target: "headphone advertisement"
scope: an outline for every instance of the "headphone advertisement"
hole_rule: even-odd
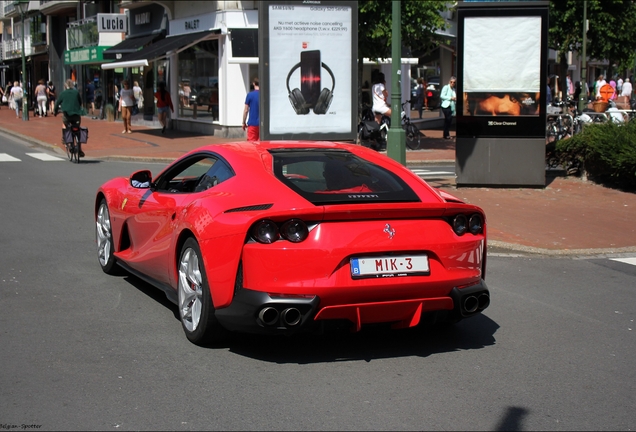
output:
[[[355,118],[356,110],[353,104],[357,99],[357,76],[355,67],[357,36],[355,24],[357,11],[354,2],[299,1],[295,2],[267,2],[267,35],[263,52],[267,57],[261,64],[267,65],[261,84],[263,115],[270,125],[264,124],[267,139],[351,139],[355,137]]]

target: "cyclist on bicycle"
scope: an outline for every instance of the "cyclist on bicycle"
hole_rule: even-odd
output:
[[[81,124],[82,104],[82,100],[79,92],[75,88],[72,80],[68,79],[65,83],[65,89],[57,98],[54,109],[54,114],[56,117],[61,107],[61,109],[63,116],[63,128],[65,129],[67,124],[75,123],[79,126]],[[85,156],[82,150],[79,154],[82,158]]]
[[[390,117],[392,112],[390,106],[387,102],[388,97],[388,93],[386,89],[386,83],[384,74],[380,72],[377,74],[376,83],[372,86],[373,104],[372,109],[375,115],[376,122],[380,124],[383,115]]]

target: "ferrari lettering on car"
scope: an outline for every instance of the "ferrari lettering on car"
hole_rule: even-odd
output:
[[[163,290],[177,307],[184,332],[191,342],[202,345],[220,340],[232,332],[287,334],[315,331],[345,323],[355,332],[368,324],[384,323],[396,329],[416,326],[427,320],[456,322],[482,312],[489,306],[490,294],[486,284],[486,219],[483,211],[443,191],[437,191],[399,163],[361,146],[341,143],[282,141],[278,142],[240,142],[200,147],[177,159],[155,176],[148,170],[135,172],[128,178],[113,178],[98,189],[95,201],[97,253],[102,270],[108,274],[128,272]]]

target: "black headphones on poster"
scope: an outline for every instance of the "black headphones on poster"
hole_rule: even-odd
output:
[[[286,84],[289,95],[289,99],[292,106],[297,114],[305,115],[309,113],[310,108],[313,108],[313,113],[320,115],[325,115],[333,98],[333,91],[335,87],[335,78],[332,72],[328,66],[321,62],[321,66],[328,72],[332,80],[332,89],[325,88],[322,90],[314,107],[307,104],[301,91],[297,88],[290,90],[289,83],[290,78],[294,71],[300,67],[301,63],[299,62],[291,69],[287,77]]]

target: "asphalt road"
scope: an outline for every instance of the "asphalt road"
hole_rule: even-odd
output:
[[[635,366],[636,266],[602,257],[579,259],[498,254],[489,256],[487,280],[493,301],[485,313],[452,327],[397,331],[371,327],[357,334],[333,333],[296,338],[267,338],[239,334],[222,347],[207,349],[194,346],[185,339],[174,307],[161,292],[132,277],[107,277],[99,267],[94,239],[93,201],[96,189],[104,180],[149,166],[155,174],[163,165],[105,162],[74,164],[64,160],[46,162],[26,153],[43,154],[41,149],[24,146],[0,135],[0,429],[10,430],[35,425],[40,430],[561,430],[628,430],[636,428],[636,377]]]

